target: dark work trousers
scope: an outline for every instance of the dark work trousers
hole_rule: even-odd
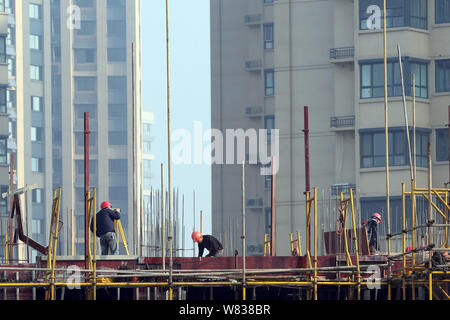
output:
[[[100,237],[101,253],[102,255],[106,255],[110,254],[113,255],[117,254],[117,240],[116,233],[114,232],[108,232],[106,233]]]

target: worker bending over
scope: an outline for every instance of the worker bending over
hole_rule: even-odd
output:
[[[111,255],[116,255],[118,250],[117,243],[117,237],[114,226],[114,221],[120,219],[120,209],[112,209],[111,203],[104,201],[101,205],[101,209],[96,215],[96,235],[100,238],[101,252],[102,255],[109,255],[109,251]],[[92,218],[91,225],[91,230],[93,233],[93,227],[94,223]]]
[[[378,249],[378,238],[377,234],[378,226],[382,221],[381,216],[379,213],[373,213],[371,217],[367,220],[362,223],[362,225],[366,227],[368,233],[369,243],[369,249],[371,254],[375,254]]]
[[[196,231],[192,233],[192,237],[193,241],[198,243],[199,255],[200,259],[203,255],[204,249],[206,248],[209,252],[209,254],[205,256],[208,257],[217,257],[222,256],[223,251],[223,247],[219,240],[214,237],[210,235],[202,235],[200,232]]]

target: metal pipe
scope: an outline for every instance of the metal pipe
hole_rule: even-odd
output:
[[[88,216],[89,214],[88,209],[88,205],[89,197],[88,199],[89,185],[89,141],[89,137],[90,133],[89,126],[89,113],[85,111],[84,116],[84,197],[84,208],[85,212],[84,227],[84,238],[85,242],[84,246],[85,250],[84,255],[85,253],[85,269],[89,269],[89,225]]]
[[[169,268],[170,272],[169,281],[171,284],[172,280],[173,260],[173,245],[172,222],[172,214],[171,191],[171,136],[170,103],[170,65],[169,42],[169,0],[166,0],[166,48],[167,70],[167,123],[168,151],[168,204],[169,226],[169,234],[168,238],[169,252]],[[170,284],[169,291],[170,299],[172,301],[172,288]]]
[[[243,161],[242,166],[242,179],[241,184],[242,182],[242,253],[243,251],[242,258],[242,276],[243,282],[242,280],[243,299],[245,302],[246,298],[246,244],[246,206],[245,177],[245,161]]]
[[[304,136],[305,158],[305,194],[311,193],[310,192],[310,158],[309,151],[310,153],[309,142],[309,107],[305,105],[304,110],[304,130],[303,128]],[[308,253],[309,252],[311,252],[311,248],[310,241],[307,236]],[[308,234],[310,237],[311,231],[311,227],[309,224],[308,229]],[[308,203],[307,206],[308,208]]]
[[[318,278],[318,273],[317,269],[318,265],[318,257],[317,242],[318,238],[317,231],[317,201],[317,187],[315,187],[314,190],[314,300],[318,300],[318,288],[317,284]]]
[[[8,259],[12,265],[14,259],[14,255],[13,246],[9,244],[10,241],[12,244],[14,231],[14,222],[13,217],[10,213],[9,220],[9,234],[10,238],[9,242],[7,242],[7,247],[5,252],[9,250],[9,260],[8,258],[8,254],[6,254],[7,258],[7,262],[8,264]],[[14,186],[14,156],[12,152],[10,155],[10,169],[9,174],[10,182],[9,186],[10,190],[10,205],[9,207],[12,214],[13,202],[14,197],[12,193]]]
[[[410,176],[411,180],[415,179],[414,174],[413,165],[413,161],[411,151],[411,147],[409,129],[409,125],[407,112],[406,101],[405,88],[404,83],[403,66],[401,52],[400,45],[397,45],[399,61],[401,80],[403,107],[404,105],[404,112],[405,128],[407,140],[408,150],[409,160],[410,172]]]
[[[429,141],[428,146],[428,224],[428,247],[429,245],[430,247],[433,242],[433,230],[430,224],[434,223],[433,221],[432,208],[433,210],[432,203],[431,191],[432,187],[432,177],[431,148],[431,144]],[[429,257],[429,266],[431,269],[432,263],[432,252],[430,252]]]
[[[406,300],[406,285],[405,281],[406,267],[406,254],[405,256],[406,250],[406,232],[402,232],[402,244],[403,262],[402,275],[403,273],[402,282],[403,296],[403,300]],[[405,193],[405,185],[406,184],[402,183],[402,230],[406,230],[406,225],[405,208],[406,204]]]
[[[277,160],[274,155],[272,158],[272,171],[271,192],[271,228],[270,249],[270,256],[275,256],[276,254],[275,242],[276,240],[276,182],[275,161],[278,161]]]
[[[361,278],[360,269],[359,252],[357,235],[356,226],[356,220],[354,208],[353,189],[350,188],[350,198],[352,214],[352,222],[354,239],[354,243],[356,259],[357,273],[357,284],[358,282],[357,289],[357,299],[360,300],[361,298]]]
[[[383,27],[384,59],[384,85],[385,125],[385,155],[386,177],[386,195],[387,217],[388,235],[390,234],[390,197],[389,174],[389,143],[388,120],[388,78],[387,71],[388,73],[387,62],[387,11],[386,0],[383,0]],[[391,242],[389,236],[388,239],[388,255],[391,255]],[[391,287],[389,283],[388,290],[388,300],[391,300]],[[390,270],[389,272],[389,278],[390,276]]]
[[[165,262],[166,249],[165,244],[166,239],[165,238],[166,227],[165,226],[165,200],[164,179],[164,165],[162,162],[161,167],[161,230],[161,245],[162,251],[161,249],[162,257],[162,266],[164,271],[166,269]]]

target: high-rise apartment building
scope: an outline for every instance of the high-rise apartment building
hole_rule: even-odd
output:
[[[35,184],[40,187],[26,196],[27,222],[32,238],[46,244],[49,232],[53,190],[62,186],[61,218],[64,222],[59,247],[59,254],[84,255],[84,113],[89,111],[90,129],[90,187],[97,187],[97,203],[108,199],[114,207],[122,209],[122,222],[132,254],[137,241],[140,195],[140,173],[139,158],[141,154],[140,134],[141,128],[140,61],[140,0],[4,0],[9,16],[9,36],[7,42],[7,51],[9,60],[10,84],[8,107],[10,118],[10,135],[9,152],[15,153],[18,187]]]
[[[212,126],[219,129],[261,127],[268,122],[280,130],[280,167],[276,182],[276,255],[290,255],[289,233],[299,230],[305,243],[305,188],[304,119],[303,106],[309,106],[310,128],[311,186],[319,189],[320,230],[334,230],[337,217],[336,200],[341,189],[348,196],[349,187],[354,188],[359,223],[378,210],[386,219],[386,178],[385,169],[383,31],[382,0],[330,1],[254,0],[243,1],[213,0],[211,4],[212,36]],[[416,132],[417,186],[427,187],[427,146],[431,141],[433,186],[443,186],[448,180],[448,106],[450,102],[450,0],[402,0],[387,2],[387,34],[389,122],[391,232],[401,232],[401,182],[409,184],[410,174],[403,107],[400,69],[397,46],[401,48],[408,118],[410,127],[412,123],[412,74],[416,79]],[[241,211],[238,167],[213,165],[213,233],[231,234],[234,242],[233,248],[239,248],[240,226],[228,218]],[[262,245],[265,228],[269,227],[270,201],[263,178],[250,168],[247,177],[247,206],[251,228],[248,242]],[[387,231],[385,222],[382,226],[382,236]],[[399,249],[394,242],[393,250]]]
[[[1,193],[8,192],[10,183],[9,174],[8,147],[11,143],[8,141],[9,133],[8,128],[10,108],[7,97],[11,94],[9,89],[10,85],[8,71],[7,44],[9,40],[8,26],[9,14],[5,10],[4,3],[0,3],[0,244],[0,262],[6,257],[5,246],[6,236],[9,232],[8,198],[1,198]]]

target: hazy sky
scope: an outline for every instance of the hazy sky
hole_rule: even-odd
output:
[[[192,1],[180,0],[169,0],[170,77],[171,132],[180,129],[187,129],[193,137],[194,121],[201,121],[204,131],[210,127],[210,21],[209,0],[196,0],[194,6]],[[152,149],[155,159],[152,164],[153,178],[153,187],[160,188],[160,166],[163,161],[165,165],[165,183],[167,187],[167,127],[166,52],[166,0],[141,0],[142,36],[142,82],[143,108],[155,112],[155,123],[152,129],[153,142]],[[199,226],[200,209],[204,211],[204,233],[211,233],[211,177],[210,166],[204,164],[200,165],[176,165],[172,163],[172,186],[180,188],[180,203],[182,193],[185,193],[185,217],[190,219],[186,222],[186,242],[190,236],[193,225],[193,190],[196,194],[196,225]],[[176,143],[172,141],[172,150]]]

